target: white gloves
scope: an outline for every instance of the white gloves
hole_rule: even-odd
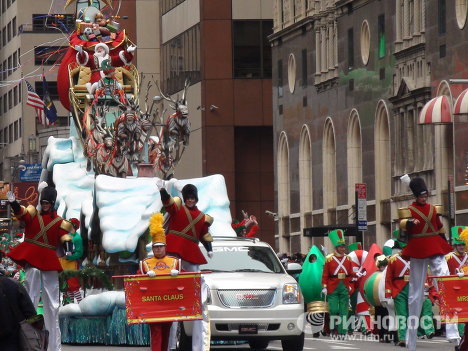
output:
[[[208,251],[207,254],[210,259],[213,258],[213,252],[212,251]]]
[[[146,273],[146,274],[151,277],[155,277],[156,275],[156,273],[152,270],[151,270]]]
[[[74,47],[76,51],[79,51],[77,52],[82,53],[83,50],[81,45],[75,45]]]
[[[463,271],[457,270],[457,276],[461,278],[461,277],[465,277],[463,276],[465,275]]]
[[[136,50],[137,47],[133,45],[131,45],[127,47],[127,52],[132,53]]]
[[[158,178],[156,181],[156,185],[159,191],[160,190],[162,189],[165,188],[165,181],[161,179]]]
[[[327,288],[323,288],[321,292],[322,294],[326,296],[327,294]]]
[[[13,192],[12,191],[8,191],[7,194],[7,198],[9,202],[13,202],[16,201],[16,198]]]
[[[357,271],[359,272],[356,272],[356,276],[359,278],[364,277],[362,276],[366,276],[367,272],[365,271],[361,272]]]
[[[175,269],[172,269],[170,273],[171,276],[177,276],[179,273],[179,271]]]

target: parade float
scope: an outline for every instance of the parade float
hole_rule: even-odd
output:
[[[76,6],[76,27],[69,37],[69,47],[60,64],[57,80],[60,102],[70,111],[70,138],[49,138],[43,157],[41,179],[56,187],[58,214],[64,218],[78,218],[82,224],[80,230],[85,249],[82,266],[97,268],[108,276],[136,274],[138,261],[146,257],[149,250],[148,222],[151,215],[161,210],[162,205],[156,182],[157,178],[166,180],[166,190],[173,196],[179,196],[183,186],[189,183],[197,186],[200,197],[197,207],[214,218],[210,231],[213,236],[236,236],[231,227],[231,218],[225,182],[221,175],[180,180],[176,178],[176,167],[190,141],[190,123],[187,100],[190,83],[187,79],[182,93],[174,98],[163,93],[154,79],[140,74],[132,61],[137,47],[112,13],[112,2],[103,0],[106,6],[101,9],[99,1],[68,0],[66,6]],[[125,298],[120,281],[112,292],[100,283],[97,274],[89,278],[86,295],[80,303],[73,303],[60,307],[60,322],[63,343],[85,343],[147,345],[149,341],[148,326],[143,324],[127,325],[125,313]],[[161,94],[150,97],[149,90],[156,85]]]

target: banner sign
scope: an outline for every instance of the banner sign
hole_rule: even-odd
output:
[[[458,318],[457,323],[463,323],[468,322],[468,276],[460,277],[453,275],[452,276],[430,277],[436,279],[438,283],[440,303],[439,302],[440,310],[441,322],[446,323],[453,322],[451,318]]]
[[[124,284],[126,304],[126,311],[128,324],[152,323],[202,319],[201,288],[201,273],[181,273],[177,276],[171,276],[167,274],[150,277],[146,275],[118,276],[114,277],[124,278]]]
[[[38,182],[40,179],[41,174],[42,170],[42,166],[41,163],[37,163],[33,164],[24,164],[24,170],[20,170],[19,175],[20,182],[21,181],[34,181]]]

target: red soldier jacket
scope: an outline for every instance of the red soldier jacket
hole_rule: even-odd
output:
[[[42,271],[62,271],[62,267],[57,256],[56,249],[61,241],[71,240],[70,232],[75,232],[72,224],[58,216],[55,211],[42,215],[37,210],[34,206],[25,207],[21,206],[20,211],[16,214],[17,218],[25,223],[25,237],[24,241],[10,251],[8,255],[18,264],[22,266],[28,264]]]
[[[351,295],[353,286],[351,280],[354,276],[352,264],[351,259],[346,255],[340,256],[335,252],[328,255],[327,254],[325,264],[323,269],[322,282],[322,286],[327,289],[327,293],[329,294],[333,292],[341,281],[344,283]]]
[[[445,258],[447,262],[450,274],[453,275],[457,274],[458,270],[462,271],[463,266],[468,266],[468,253],[464,253],[463,255],[460,255],[456,252],[451,252],[445,256]]]
[[[435,206],[429,204],[421,205],[414,201],[408,208],[410,210],[412,219],[418,219],[420,223],[418,224],[411,223],[409,219],[403,219],[400,223],[400,228],[407,231],[409,239],[408,244],[402,251],[402,255],[414,258],[427,258],[436,255],[445,255],[453,249],[451,247],[447,242],[440,234],[444,235],[444,229],[436,210]]]
[[[169,228],[167,232],[166,239],[167,246],[165,250],[169,253],[176,254],[184,260],[193,264],[203,264],[207,263],[205,258],[198,245],[201,240],[208,242],[212,241],[212,238],[208,231],[209,226],[214,222],[212,217],[203,213],[195,206],[190,209],[184,205],[179,197],[169,197],[169,199],[162,202],[170,216]]]
[[[385,298],[395,298],[401,291],[409,282],[410,266],[410,262],[407,257],[403,258],[400,254],[395,254],[390,257],[386,270],[385,281]]]

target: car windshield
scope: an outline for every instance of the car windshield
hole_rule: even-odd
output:
[[[252,272],[275,273],[284,273],[282,266],[274,252],[269,247],[235,246],[226,246],[218,245],[213,247],[213,252],[214,254],[212,259],[207,259],[208,263],[200,266],[200,270],[203,271],[207,270],[215,272]]]

